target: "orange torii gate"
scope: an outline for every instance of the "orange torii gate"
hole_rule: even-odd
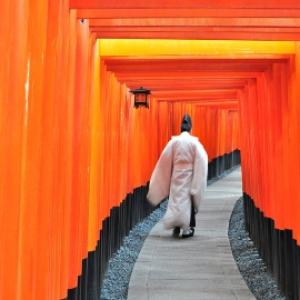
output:
[[[255,224],[265,224],[276,233],[277,256],[285,257],[291,247],[297,252],[300,240],[299,175],[299,102],[300,60],[299,30],[300,4],[298,0],[273,1],[264,0],[228,0],[148,1],[88,1],[13,0],[1,2],[0,53],[2,60],[0,67],[0,205],[0,299],[49,300],[78,296],[78,288],[88,293],[85,282],[89,282],[89,287],[96,285],[95,294],[99,293],[99,273],[103,274],[106,260],[99,261],[99,249],[112,253],[119,241],[112,246],[102,230],[115,212],[127,201],[142,200],[131,196],[144,193],[146,184],[163,145],[178,129],[180,116],[186,111],[193,115],[195,131],[207,145],[212,160],[237,148],[242,150],[243,186],[250,214],[270,219],[248,219],[248,224],[254,237],[265,232]],[[290,288],[290,282],[298,282],[299,258],[290,255],[285,265],[281,258],[277,277],[293,279],[284,283],[285,292],[297,294],[297,287]],[[133,109],[133,99],[128,91],[145,83],[153,92],[150,109]],[[270,237],[261,247],[270,251]],[[107,40],[102,38],[127,38],[128,40]],[[284,244],[278,238],[285,235]],[[275,258],[270,264],[278,266]]]
[[[78,18],[90,19],[91,30],[95,33],[98,38],[143,38],[202,39],[229,39],[234,40],[238,39],[273,40],[299,40],[299,27],[300,5],[296,0],[284,1],[254,1],[248,0],[220,1],[187,1],[183,2],[177,1],[167,1],[161,2],[156,0],[136,3],[132,1],[84,1],[72,0],[69,7],[78,9]]]

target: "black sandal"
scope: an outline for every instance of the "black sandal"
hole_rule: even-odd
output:
[[[180,227],[176,227],[173,229],[173,234],[171,235],[175,238],[179,238],[180,232]]]
[[[189,228],[189,232],[188,233],[184,233],[182,234],[182,238],[186,238],[193,237],[194,233],[194,228]]]

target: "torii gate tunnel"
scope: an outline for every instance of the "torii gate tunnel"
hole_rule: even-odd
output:
[[[300,0],[188,0],[184,1],[164,0],[135,1],[131,0],[56,0],[11,0],[0,2],[0,215],[0,299],[10,300],[99,299],[100,287],[108,260],[131,228],[152,210],[145,200],[150,175],[162,149],[171,136],[179,133],[179,123],[184,112],[191,114],[193,121],[193,132],[203,143],[209,155],[209,178],[215,177],[238,163],[241,155],[243,187],[248,230],[285,294],[291,299],[300,299],[300,158],[299,154],[300,136],[299,124],[300,104]],[[128,91],[141,86],[151,89],[150,108],[133,108],[133,95]]]

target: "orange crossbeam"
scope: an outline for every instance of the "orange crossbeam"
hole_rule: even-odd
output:
[[[266,0],[263,1],[259,0],[232,0],[229,2],[226,0],[187,0],[183,1],[175,0],[164,0],[163,3],[161,1],[157,0],[140,1],[130,0],[119,1],[117,0],[70,0],[70,8],[83,8],[85,9],[90,8],[99,9],[116,8],[114,9],[123,8],[144,8],[142,9],[151,8],[176,8],[178,9],[195,8],[193,9],[200,8],[226,9],[231,8],[260,8],[264,9],[269,8],[300,8],[300,4],[298,0],[276,0],[278,1]]]
[[[103,9],[77,9],[77,18],[98,19],[106,19],[125,18],[123,19],[132,18],[182,18],[200,18],[207,17],[236,18],[247,17],[260,18],[265,17],[270,18],[274,17],[283,18],[285,17],[290,18],[295,18],[300,17],[300,9],[294,8],[286,9],[288,8],[280,9],[272,8],[268,9],[264,7],[264,9],[242,8],[236,8],[232,9],[224,8],[220,9],[212,8],[204,8],[198,9],[196,8],[190,9],[185,8],[178,9],[171,8],[167,9],[165,8],[153,9],[145,8],[139,9],[135,8],[127,9],[123,8]]]

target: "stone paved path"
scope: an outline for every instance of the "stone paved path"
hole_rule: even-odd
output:
[[[128,295],[128,300],[228,300],[242,300],[255,299],[247,287],[238,270],[232,255],[227,233],[231,212],[236,201],[242,194],[240,169],[237,169],[224,178],[210,185],[207,190],[205,199],[201,205],[199,214],[197,216],[197,225],[194,238],[188,239],[175,239],[171,237],[171,231],[164,230],[160,221],[151,231],[144,244],[131,276]]]

